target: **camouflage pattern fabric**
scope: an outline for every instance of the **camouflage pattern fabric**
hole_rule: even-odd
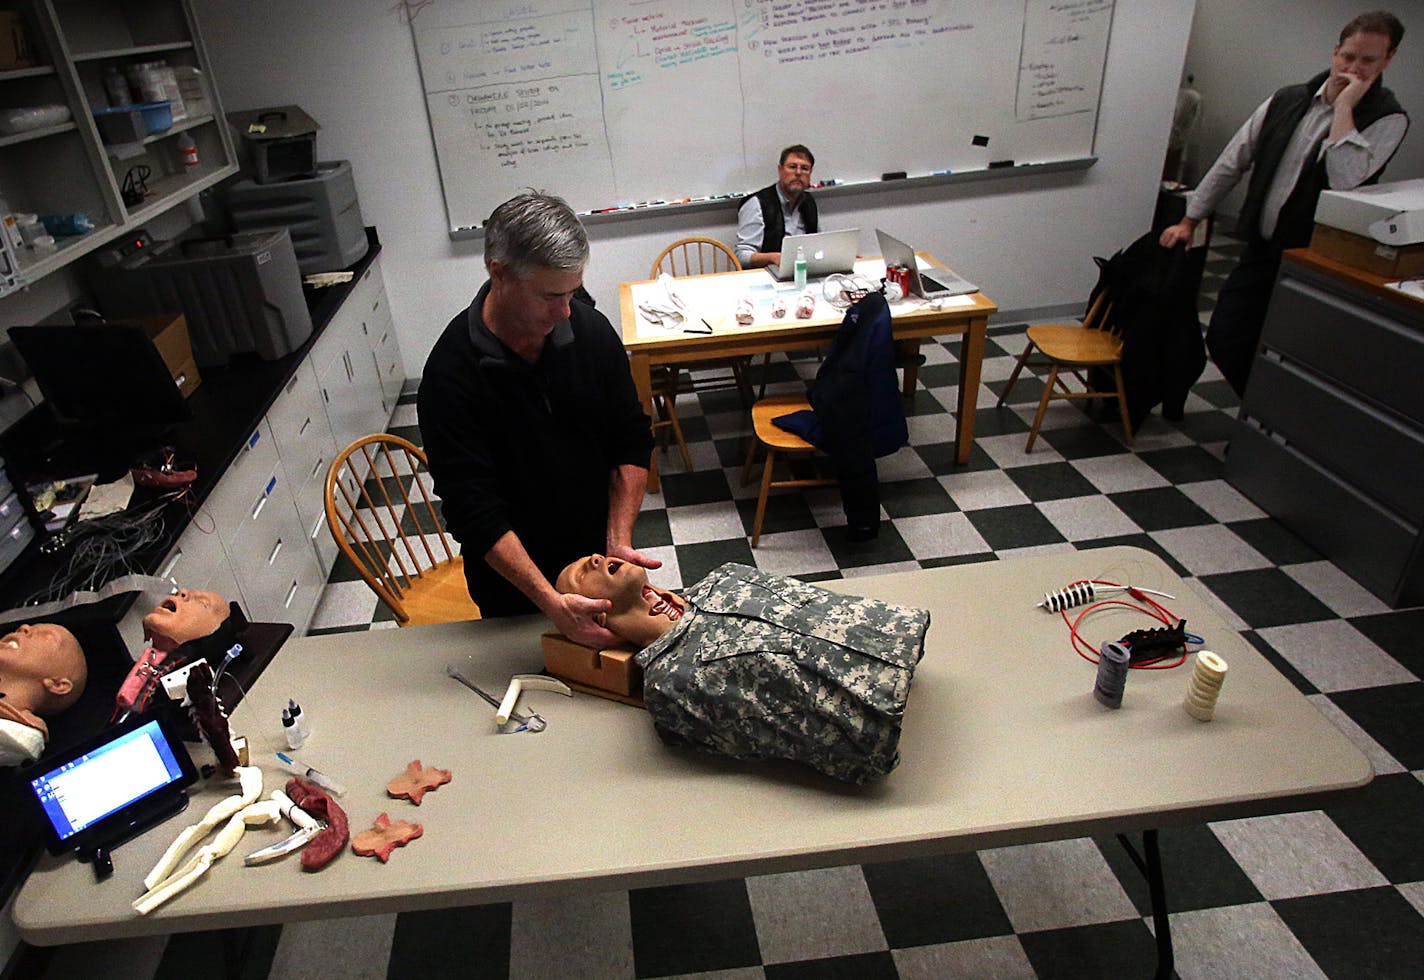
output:
[[[636,657],[645,672],[644,699],[660,734],[669,741],[684,741],[705,750],[741,759],[780,758],[801,761],[836,779],[860,783],[888,774],[899,761],[898,740],[914,669],[923,654],[929,612],[863,598],[836,594],[794,579],[771,575],[741,564],[727,562],[684,593],[690,608],[681,621]]]

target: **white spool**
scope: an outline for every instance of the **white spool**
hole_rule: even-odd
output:
[[[1188,714],[1200,721],[1211,721],[1214,715],[1214,710],[1227,669],[1227,664],[1222,658],[1208,650],[1201,650],[1196,654],[1195,667],[1183,705]]]

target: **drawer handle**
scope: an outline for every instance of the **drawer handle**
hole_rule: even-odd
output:
[[[320,458],[315,463],[309,475],[309,479],[316,476],[326,468],[324,458]]]
[[[184,556],[180,547],[175,552],[166,565],[161,570],[158,577],[163,578],[171,578],[174,570],[181,561]]]
[[[254,448],[260,440],[261,436],[261,430],[257,430],[252,433],[247,442],[247,448],[250,450]]]
[[[257,502],[250,515],[250,520],[256,520],[270,498],[264,494]]]
[[[274,563],[283,546],[282,539],[279,538],[276,543],[270,554],[269,553],[268,564],[270,565]]]
[[[300,427],[299,430],[299,436],[304,434],[308,427],[312,424],[312,420],[310,416],[308,416]]]
[[[284,608],[290,608],[298,589],[298,583],[295,579],[290,588],[284,603]]]
[[[326,528],[327,524],[324,514],[316,519],[311,529],[309,536],[314,543],[319,541],[321,532]]]

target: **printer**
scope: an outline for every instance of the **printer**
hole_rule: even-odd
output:
[[[89,281],[103,313],[109,318],[181,313],[186,317],[194,361],[200,368],[224,366],[234,354],[254,353],[264,360],[276,360],[293,352],[310,338],[313,326],[302,288],[301,276],[289,232],[284,228],[215,238],[183,237],[163,242],[151,242],[143,231],[123,245],[99,253]]]
[[[1322,191],[1315,214],[1316,228],[1311,243],[1312,249],[1343,262],[1386,277],[1398,277],[1424,274],[1424,177],[1363,187],[1350,191]]]

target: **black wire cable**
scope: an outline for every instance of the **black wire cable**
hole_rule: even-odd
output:
[[[135,556],[163,539],[165,528],[162,511],[185,490],[162,495],[142,504],[111,515],[84,520],[63,531],[46,546],[54,550],[63,549],[69,553],[68,559],[46,584],[26,599],[25,606],[57,601],[75,592],[96,591],[111,580],[127,574],[142,573],[147,570],[134,564]]]

